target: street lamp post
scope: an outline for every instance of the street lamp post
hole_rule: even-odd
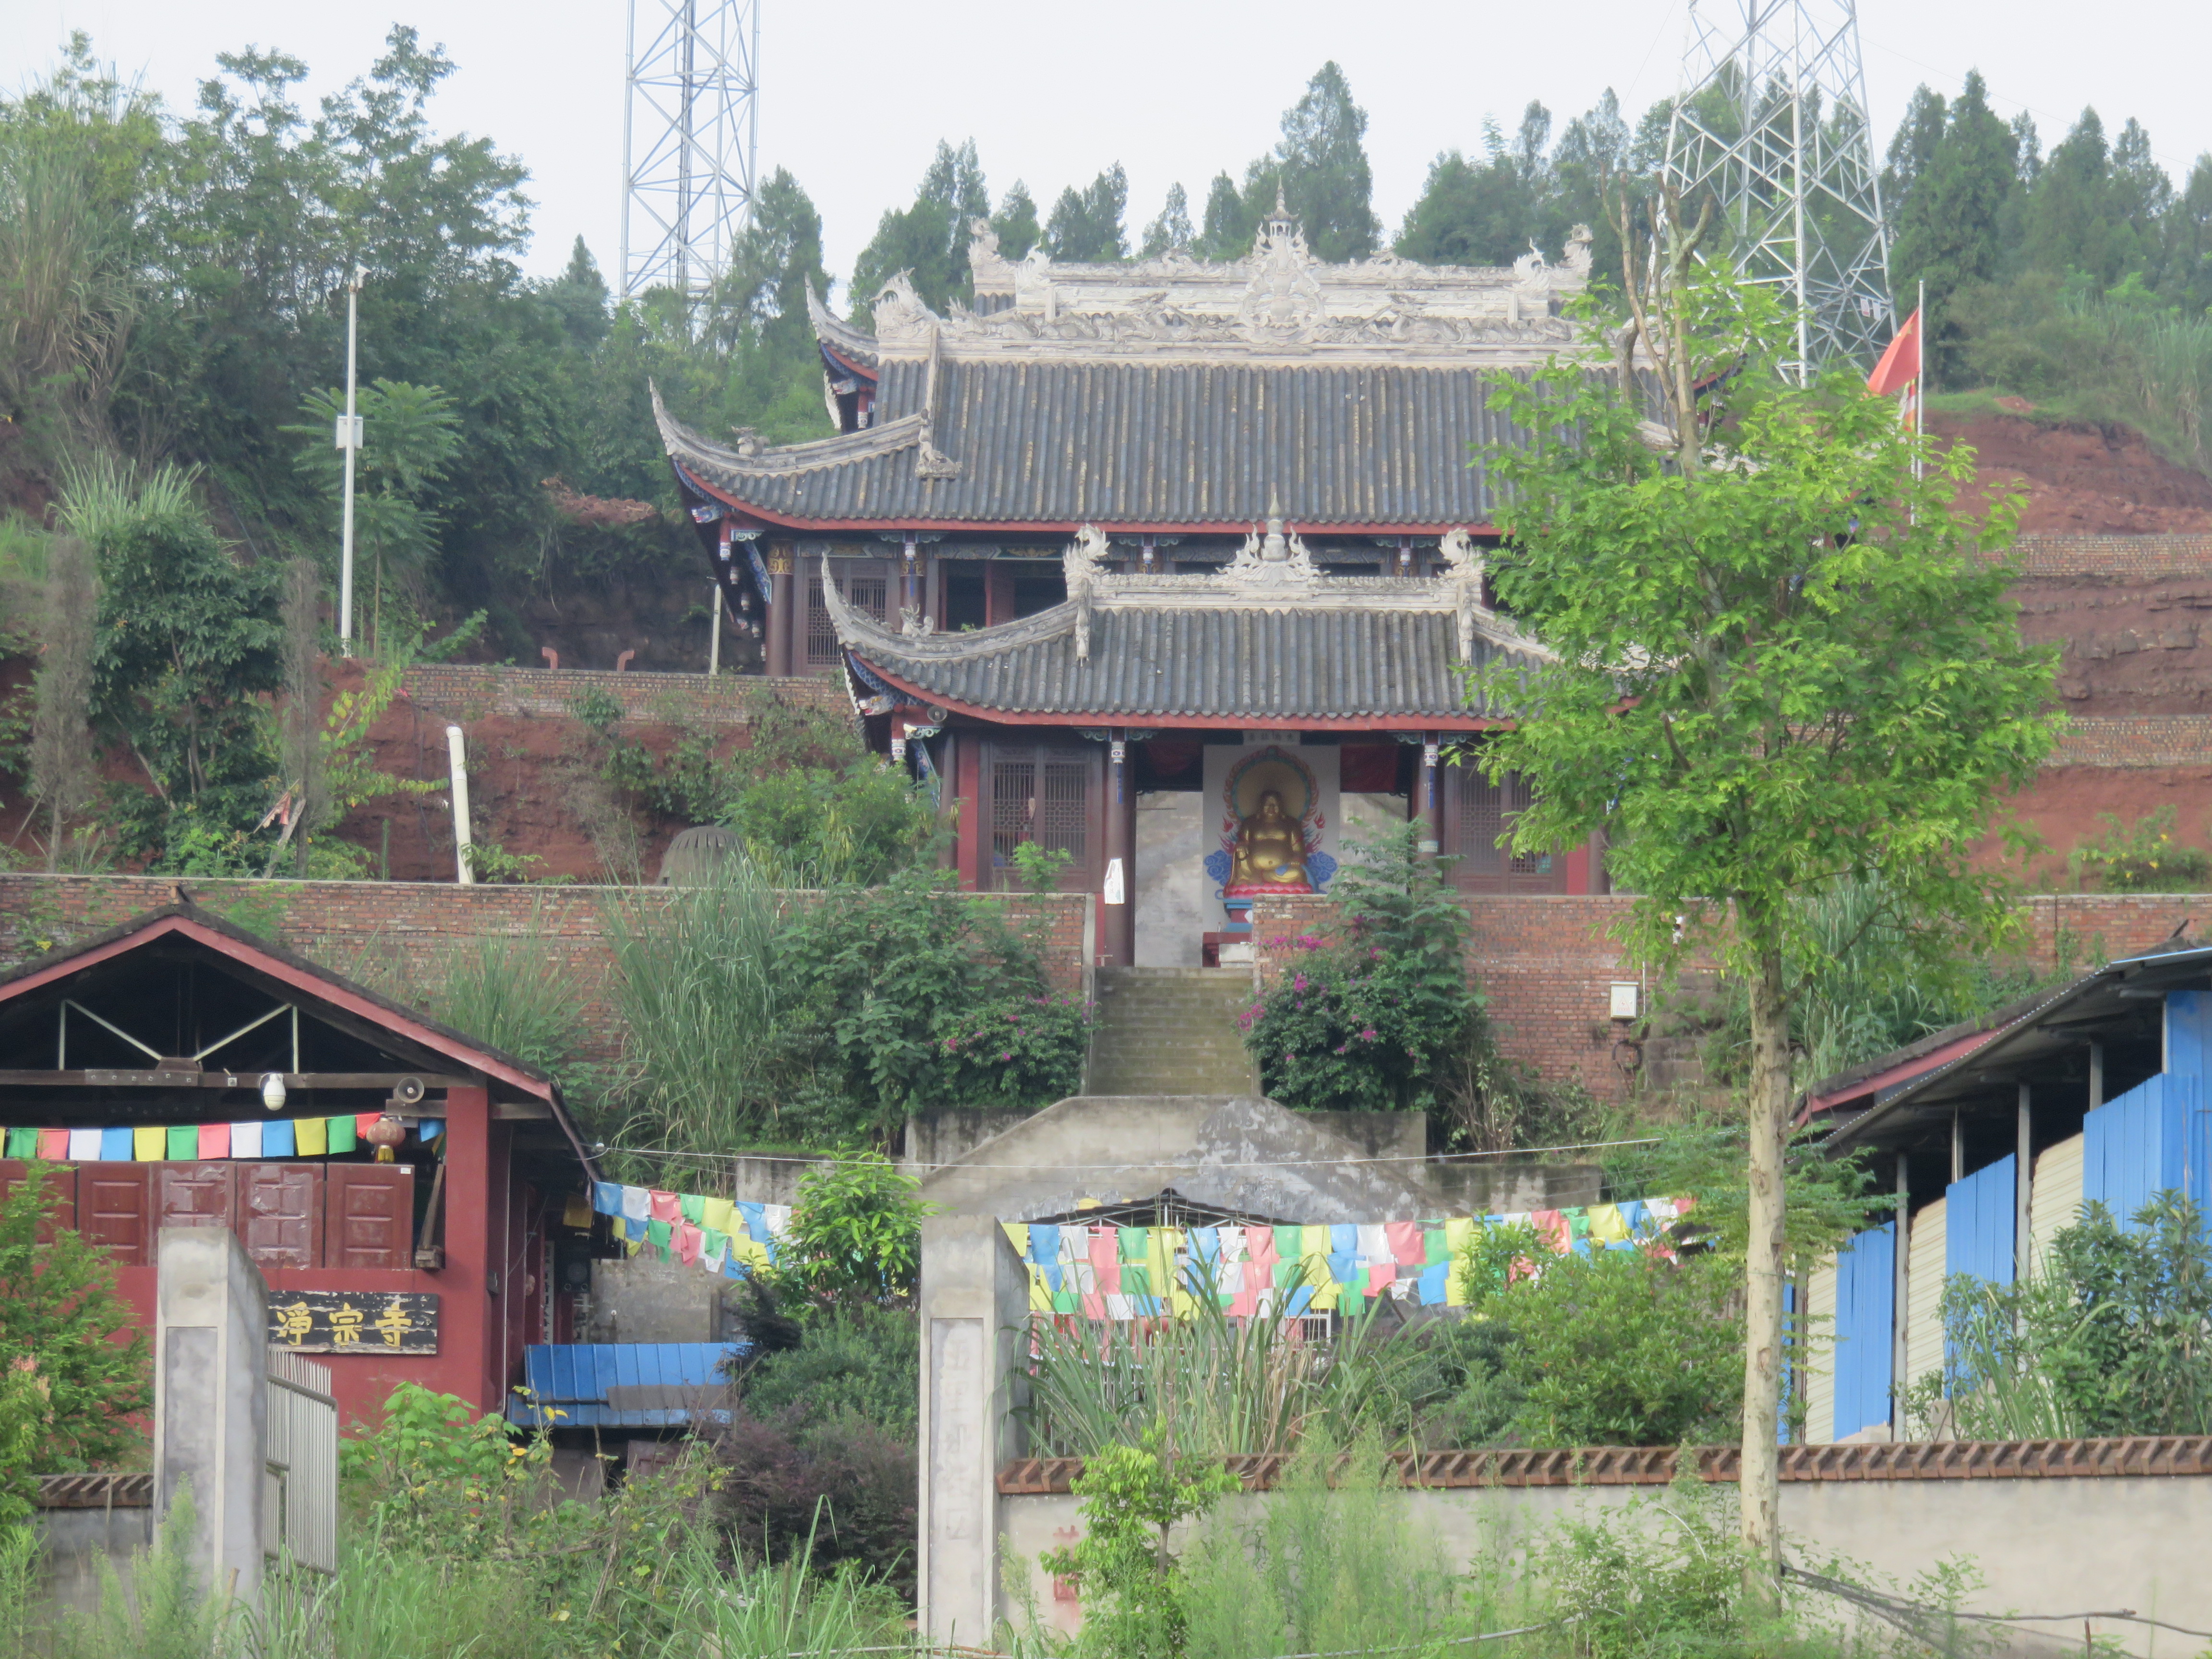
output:
[[[353,653],[353,601],[355,561],[354,506],[356,457],[362,443],[362,421],[356,411],[357,301],[363,278],[362,267],[353,265],[348,281],[348,315],[345,412],[337,423],[335,445],[344,453],[342,515],[342,550],[338,635],[341,657],[350,658]]]

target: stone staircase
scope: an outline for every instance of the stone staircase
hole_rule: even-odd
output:
[[[1099,1016],[1091,1039],[1086,1096],[1250,1096],[1258,1094],[1257,1073],[1244,1048],[1238,1018],[1254,1002],[1251,975],[1243,969],[1122,968],[1098,969],[1096,984]]]

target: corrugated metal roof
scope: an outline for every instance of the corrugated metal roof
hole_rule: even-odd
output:
[[[661,428],[672,458],[713,488],[778,519],[829,521],[1248,526],[1267,517],[1272,491],[1291,525],[1446,527],[1488,523],[1498,501],[1483,457],[1520,436],[1488,404],[1492,368],[1381,364],[1321,366],[1087,362],[944,362],[930,444],[959,466],[956,477],[917,477],[922,435],[896,423],[923,412],[929,364],[895,362],[884,367],[876,430],[744,457],[664,417]]]
[[[508,1419],[532,1427],[626,1427],[680,1426],[700,1418],[726,1422],[724,1366],[749,1346],[742,1343],[535,1345],[526,1348],[524,1368],[527,1395],[509,1401]]]
[[[1071,604],[1006,628],[957,636],[959,653],[901,649],[900,636],[872,631],[848,641],[865,664],[938,700],[998,712],[1120,718],[1217,717],[1222,719],[1403,719],[1410,724],[1469,719],[1484,712],[1468,704],[1460,674],[1456,618],[1448,613],[1320,607],[1281,611],[1115,607],[1092,612],[1088,659],[1077,656],[1074,608]],[[1536,659],[1476,633],[1474,661],[1480,665],[1502,657]]]

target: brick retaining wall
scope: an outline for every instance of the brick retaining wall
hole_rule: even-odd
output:
[[[1554,1081],[1577,1077],[1601,1098],[1620,1099],[1628,1092],[1630,1074],[1616,1063],[1614,1044],[1628,1033],[1608,1018],[1610,984],[1640,977],[1609,931],[1633,901],[1625,896],[1524,896],[1465,900],[1470,920],[1468,967],[1487,998],[1490,1016],[1503,1052]],[[2212,894],[2061,894],[2026,898],[2020,903],[2026,930],[2017,949],[2039,966],[2091,968],[2098,962],[2147,950],[2166,939],[2184,921],[2212,921]],[[1270,980],[1296,952],[1276,942],[1304,934],[1328,938],[1338,918],[1335,901],[1318,896],[1284,896],[1255,901],[1253,921],[1261,974]]]
[[[580,1061],[608,1064],[620,1057],[622,1031],[609,994],[612,961],[605,928],[607,906],[620,899],[652,901],[661,889],[356,882],[190,879],[184,884],[193,901],[386,995],[414,1002],[434,992],[453,951],[480,937],[527,939],[534,957],[550,962],[574,996]],[[8,966],[39,952],[43,939],[67,945],[172,901],[176,882],[168,877],[0,875],[0,956]],[[1085,895],[963,896],[969,902],[1001,904],[1017,927],[1042,918],[1048,969],[1059,988],[1077,992],[1083,987]],[[815,902],[817,894],[787,894],[793,902]]]
[[[2212,535],[2021,535],[2011,553],[2022,577],[2039,579],[2085,576],[2124,580],[2147,580],[2173,576],[2212,574]]]
[[[2199,767],[2212,763],[2212,717],[2194,715],[2146,715],[2132,717],[2075,717],[2062,732],[2045,768],[2076,766],[2106,769],[2150,769]]]
[[[426,711],[458,721],[494,715],[574,718],[578,702],[592,691],[615,700],[629,720],[672,726],[750,725],[756,699],[770,692],[790,706],[814,706],[833,713],[851,714],[851,702],[841,678],[828,677],[778,677],[579,670],[428,663],[407,669],[402,686],[408,699]]]

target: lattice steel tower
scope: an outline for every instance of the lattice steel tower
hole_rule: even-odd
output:
[[[754,191],[757,120],[758,0],[629,0],[624,125],[624,194],[622,221],[621,293],[626,298],[655,287],[672,287],[695,297],[703,295],[727,263],[734,238],[750,216]]]
[[[1691,0],[1681,82],[1669,129],[1664,173],[1694,219],[1699,196],[1717,197],[1720,235],[1708,248],[1725,253],[1748,278],[1781,289],[1798,316],[1798,366],[1817,368],[1838,357],[1869,362],[1893,331],[1887,242],[1864,88],[1855,0]]]

